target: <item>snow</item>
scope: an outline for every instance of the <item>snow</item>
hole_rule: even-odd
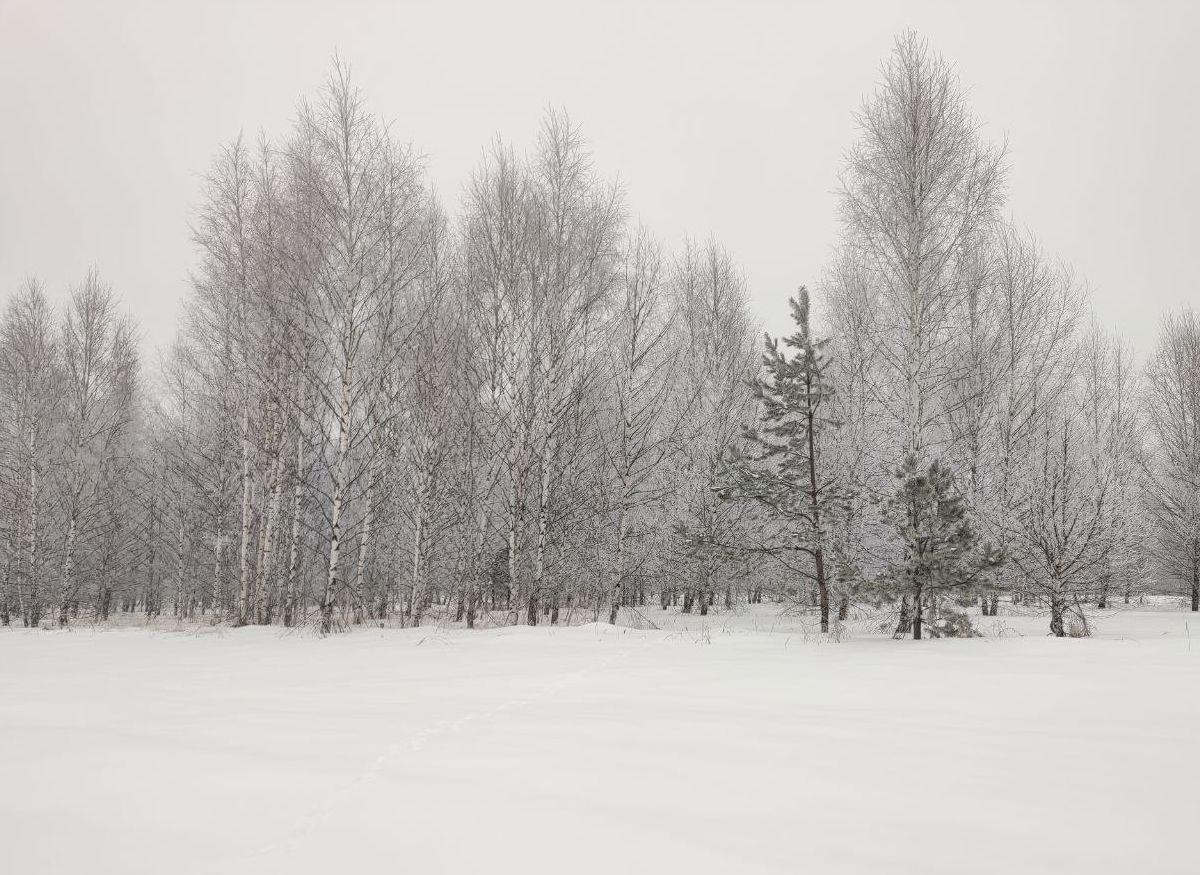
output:
[[[1200,641],[1190,642],[1194,615],[1169,610],[1109,611],[1092,640],[1047,639],[1044,618],[1001,617],[988,638],[892,642],[862,620],[838,643],[820,640],[767,605],[750,612],[701,618],[645,612],[662,630],[641,631],[597,625],[566,628],[363,630],[324,639],[272,629],[80,629],[64,632],[0,631],[0,835],[6,871],[17,873],[642,872],[737,873],[1193,873],[1200,870],[1195,831],[1200,802]]]

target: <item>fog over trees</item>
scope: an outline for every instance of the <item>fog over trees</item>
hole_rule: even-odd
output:
[[[374,116],[346,66],[335,62],[324,87],[298,107],[291,129],[258,139],[241,135],[217,150],[191,219],[196,252],[185,316],[174,345],[148,360],[139,354],[136,324],[99,273],[85,275],[56,309],[36,279],[9,293],[0,316],[0,534],[3,538],[0,623],[38,627],[110,620],[115,614],[307,628],[328,633],[361,625],[622,623],[648,627],[660,611],[706,614],[764,600],[804,613],[830,635],[852,614],[875,617],[897,636],[969,635],[968,606],[994,616],[1001,603],[1044,614],[1054,636],[1089,634],[1088,609],[1132,601],[1149,592],[1182,594],[1200,611],[1200,318],[1190,310],[1167,314],[1155,350],[1134,350],[1089,314],[1087,284],[1006,210],[1007,145],[987,137],[951,64],[913,33],[901,35],[856,116],[859,131],[840,171],[841,236],[828,262],[795,279],[792,333],[764,339],[753,318],[737,256],[712,237],[663,242],[638,221],[637,207],[568,114],[552,109],[526,141],[493,140],[452,204],[430,186],[409,131]]]

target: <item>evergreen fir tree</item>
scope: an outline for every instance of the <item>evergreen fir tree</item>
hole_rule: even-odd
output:
[[[756,503],[781,530],[780,537],[756,549],[782,557],[797,552],[811,558],[811,577],[818,594],[821,632],[829,631],[830,601],[827,536],[829,518],[844,497],[838,483],[822,465],[821,447],[825,434],[839,425],[830,412],[834,386],[826,379],[828,339],[814,339],[811,331],[809,293],[801,286],[797,298],[788,299],[797,330],[782,341],[766,335],[761,374],[749,384],[760,404],[759,425],[744,432],[746,447],[729,454],[719,495],[726,500]]]
[[[905,548],[904,558],[886,571],[880,580],[882,593],[901,599],[900,619],[895,636],[900,637],[911,631],[914,639],[922,639],[926,604],[935,604],[940,595],[967,590],[985,581],[990,571],[1002,564],[1002,555],[989,544],[981,544],[969,520],[964,496],[957,488],[952,473],[936,460],[924,469],[911,453],[897,471],[898,485],[894,493],[883,500],[882,517],[895,527]]]

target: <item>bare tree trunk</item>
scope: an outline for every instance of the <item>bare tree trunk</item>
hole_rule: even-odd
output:
[[[186,522],[185,507],[181,496],[179,507],[179,523],[177,533],[177,551],[175,577],[177,611],[181,617],[185,615],[183,611],[183,605],[185,598],[186,561]]]
[[[521,623],[521,608],[525,596],[519,565],[519,529],[521,521],[518,508],[515,499],[510,498],[509,504],[508,523],[507,550],[510,622],[515,625]]]
[[[273,562],[274,536],[278,520],[282,491],[282,479],[283,458],[282,447],[279,447],[272,462],[270,478],[270,495],[267,514],[261,525],[259,559],[255,584],[255,623],[265,624],[270,622],[270,613],[268,583]]]
[[[74,503],[71,510],[67,537],[64,552],[61,588],[58,601],[58,624],[60,628],[66,628],[68,620],[68,608],[71,590],[74,554],[77,537],[77,523]]]
[[[160,489],[164,484],[160,474],[150,488],[153,490],[147,523],[146,536],[146,548],[147,552],[146,569],[147,577],[145,595],[145,608],[148,621],[155,616],[161,616],[162,604],[161,587],[157,572],[158,558],[159,529],[160,525],[159,513]]]
[[[615,625],[619,609],[625,576],[627,525],[628,516],[626,502],[626,496],[623,491],[621,504],[618,510],[617,535],[616,579],[612,588],[609,623]]]
[[[922,640],[923,622],[923,607],[922,588],[919,584],[914,591],[912,606],[912,624],[913,640]]]
[[[213,544],[213,564],[212,593],[213,609],[218,618],[223,610],[225,597],[222,576],[222,553],[223,547],[221,539],[224,519],[223,514],[219,509],[214,523]]]
[[[334,473],[330,530],[329,563],[321,605],[321,632],[327,634],[333,629],[333,616],[339,583],[341,540],[341,528],[348,474],[350,438],[349,431],[351,416],[351,373],[348,369],[341,381],[341,397],[338,420],[339,435]]]
[[[11,623],[10,590],[11,582],[11,555],[5,560],[2,584],[2,590],[0,590],[0,625],[8,627]]]
[[[1191,603],[1191,611],[1196,612],[1200,611],[1200,559],[1193,559],[1192,568]]]
[[[468,584],[468,593],[466,615],[467,628],[474,628],[478,609],[482,600],[482,589],[480,577],[481,573],[487,574],[486,566],[482,569],[478,568],[479,557],[483,555],[487,542],[489,515],[484,501],[479,512],[478,525],[475,531],[475,543],[471,561],[471,572]],[[492,594],[492,608],[494,609],[495,592],[494,581],[488,576],[489,589]],[[487,482],[491,484],[496,481],[493,477]]]
[[[1056,577],[1052,580],[1050,600],[1051,614],[1050,631],[1056,637],[1064,637],[1066,633],[1064,624],[1065,600],[1062,593],[1062,582]]]
[[[37,573],[39,565],[39,550],[38,533],[39,517],[37,505],[38,483],[38,474],[36,465],[31,464],[29,470],[30,494],[28,550],[28,588],[25,618],[25,626],[34,627],[40,625],[40,594],[38,590]]]
[[[824,565],[824,551],[819,545],[814,552],[820,613],[820,632],[829,632],[830,608],[830,593]]]
[[[906,594],[902,596],[898,623],[893,638],[899,639],[907,636],[913,628],[913,620],[911,604],[908,594]]]
[[[250,620],[250,605],[251,589],[249,569],[249,557],[252,520],[252,480],[250,467],[249,406],[248,399],[243,399],[243,411],[241,425],[242,467],[241,471],[242,489],[241,516],[241,529],[239,563],[239,593],[236,620],[236,625],[245,625]]]
[[[374,494],[377,484],[377,465],[373,463],[368,476],[368,485],[365,498],[366,509],[358,546],[353,593],[353,615],[355,624],[361,624],[364,617],[365,593],[365,568],[372,540],[374,520]]]
[[[304,440],[302,434],[297,436],[296,449],[296,470],[292,501],[292,520],[289,551],[289,558],[285,588],[283,611],[283,621],[286,628],[294,625],[296,617],[297,581],[299,569],[299,558],[302,527],[302,513],[304,494]]]
[[[421,507],[418,507],[414,515],[413,548],[411,560],[411,581],[410,612],[412,626],[420,626],[421,622],[425,598],[423,572],[424,521]]]
[[[541,456],[538,515],[538,534],[532,584],[529,598],[528,625],[536,625],[538,600],[542,595],[545,570],[545,557],[548,540],[551,496],[553,455],[555,451],[555,442],[553,437],[555,422],[553,415],[548,418],[547,427],[549,435]]]

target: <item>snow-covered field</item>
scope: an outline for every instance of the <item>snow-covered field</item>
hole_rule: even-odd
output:
[[[362,630],[325,639],[271,629],[214,630],[122,629],[0,634],[0,870],[14,873],[602,873],[1200,873],[1200,627],[1178,610],[1111,612],[1090,641],[1044,638],[1045,619],[1004,617],[990,629],[1003,635],[970,640],[892,641],[859,624],[839,643],[820,642],[768,605],[743,614],[683,618],[646,612],[663,630],[638,631],[602,626],[476,630]]]

